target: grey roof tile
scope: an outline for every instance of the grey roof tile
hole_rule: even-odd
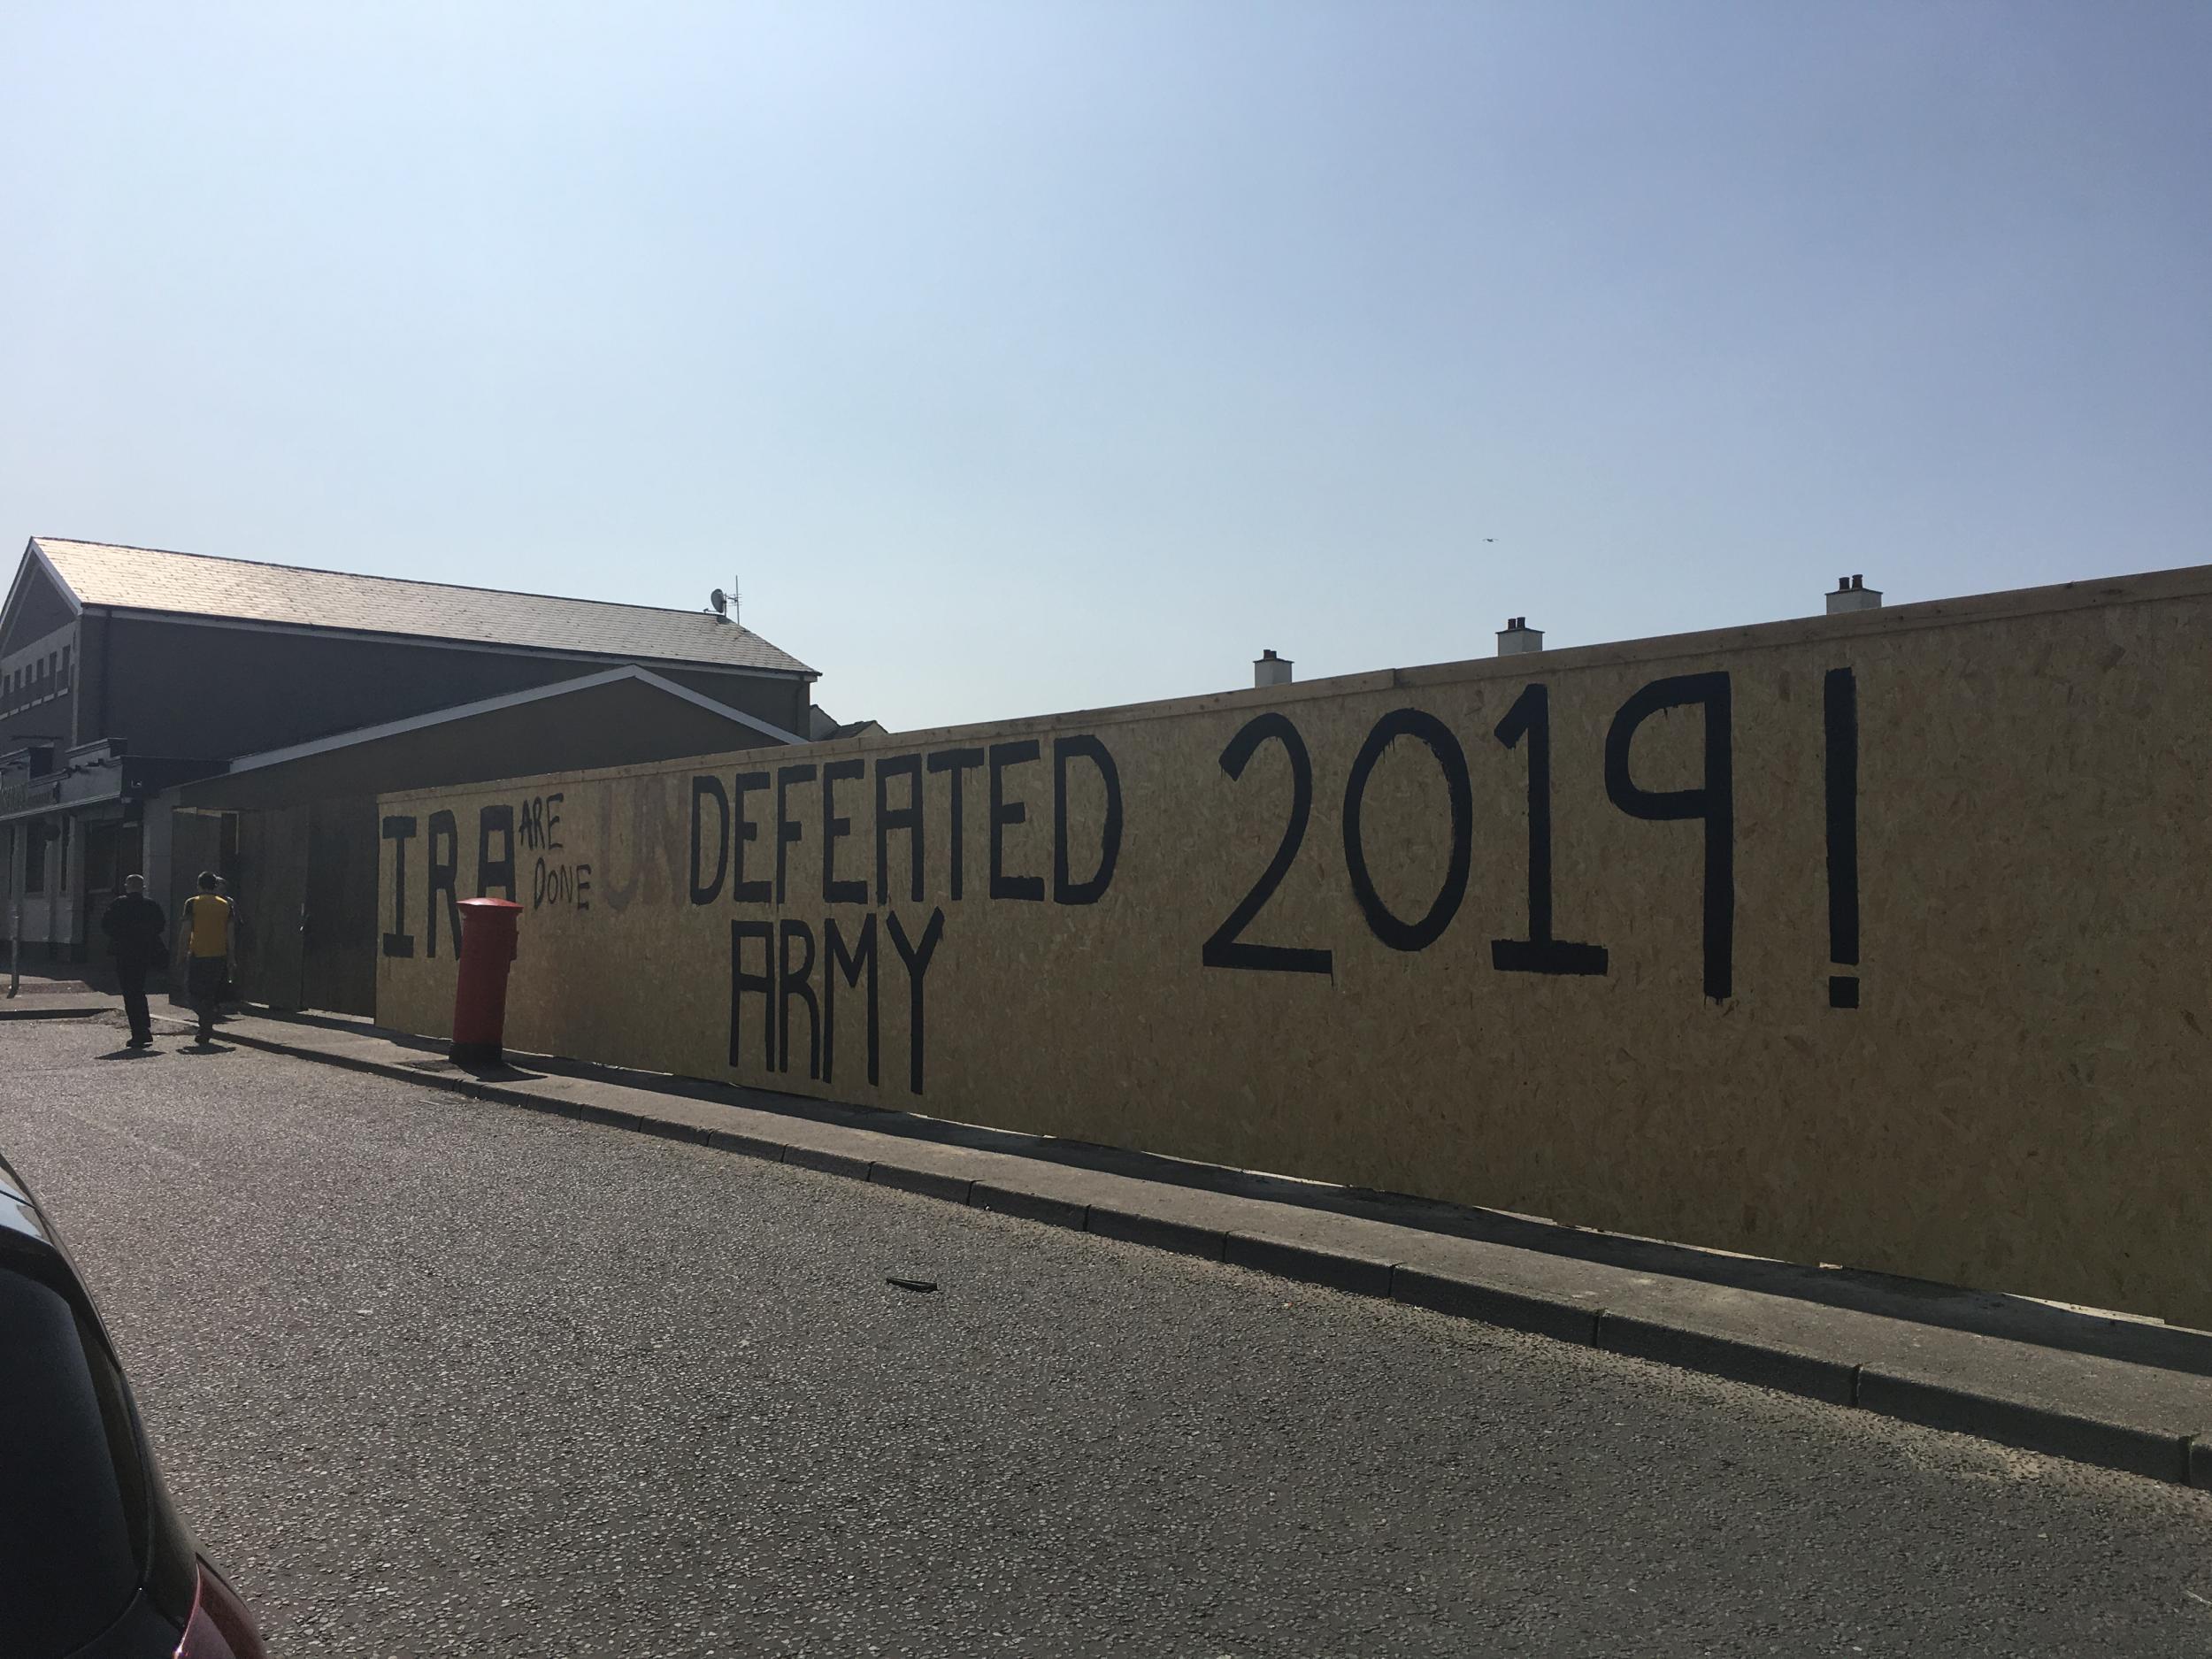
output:
[[[815,672],[757,634],[704,611],[688,611],[472,588],[38,536],[32,541],[84,604],[310,627],[325,627],[650,661],[686,663],[808,674]]]

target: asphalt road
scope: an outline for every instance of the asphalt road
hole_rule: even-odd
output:
[[[733,1156],[481,1103],[248,1050],[112,1058],[121,1031],[87,1024],[0,1025],[0,1139],[57,1217],[106,1310],[182,1509],[260,1612],[275,1655],[957,1655],[2176,1654],[2212,1652],[2212,1498],[1638,1363]],[[885,1282],[909,1266],[941,1281],[925,1295]]]

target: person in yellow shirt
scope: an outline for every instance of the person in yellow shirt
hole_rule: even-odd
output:
[[[197,1041],[204,1046],[212,1043],[215,1015],[227,979],[232,945],[232,902],[219,892],[219,878],[211,872],[203,872],[198,878],[199,891],[183,905],[188,996],[199,1021]]]

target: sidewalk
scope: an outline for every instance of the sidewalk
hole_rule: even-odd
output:
[[[1832,1269],[1816,1269],[1563,1226],[1497,1211],[1476,1210],[918,1117],[518,1054],[502,1068],[466,1071],[444,1059],[442,1046],[341,1018],[255,1012],[225,1019],[219,1039],[489,1101],[690,1141],[1152,1247],[1174,1250],[1758,1385],[2158,1479],[2212,1488],[2212,1333],[2041,1302]],[[157,1026],[188,1024],[157,1011]]]
[[[61,972],[34,972],[26,969],[20,973],[19,995],[12,998],[6,995],[7,978],[4,957],[0,957],[0,1019],[81,1018],[120,1010],[119,996],[112,991],[104,991],[84,975],[96,971],[88,964],[81,968],[60,964],[45,964],[50,970],[59,965]]]

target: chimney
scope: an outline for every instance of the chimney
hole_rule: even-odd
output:
[[[1826,613],[1832,615],[1877,608],[1882,604],[1881,591],[1864,588],[1863,574],[1853,574],[1847,577],[1839,577],[1836,589],[1826,595]]]
[[[1260,688],[1290,684],[1293,680],[1293,661],[1279,657],[1273,649],[1264,649],[1261,657],[1254,661],[1254,686]]]
[[[1496,634],[1498,655],[1502,657],[1542,651],[1543,648],[1544,632],[1528,627],[1525,617],[1510,618],[1506,627]]]

